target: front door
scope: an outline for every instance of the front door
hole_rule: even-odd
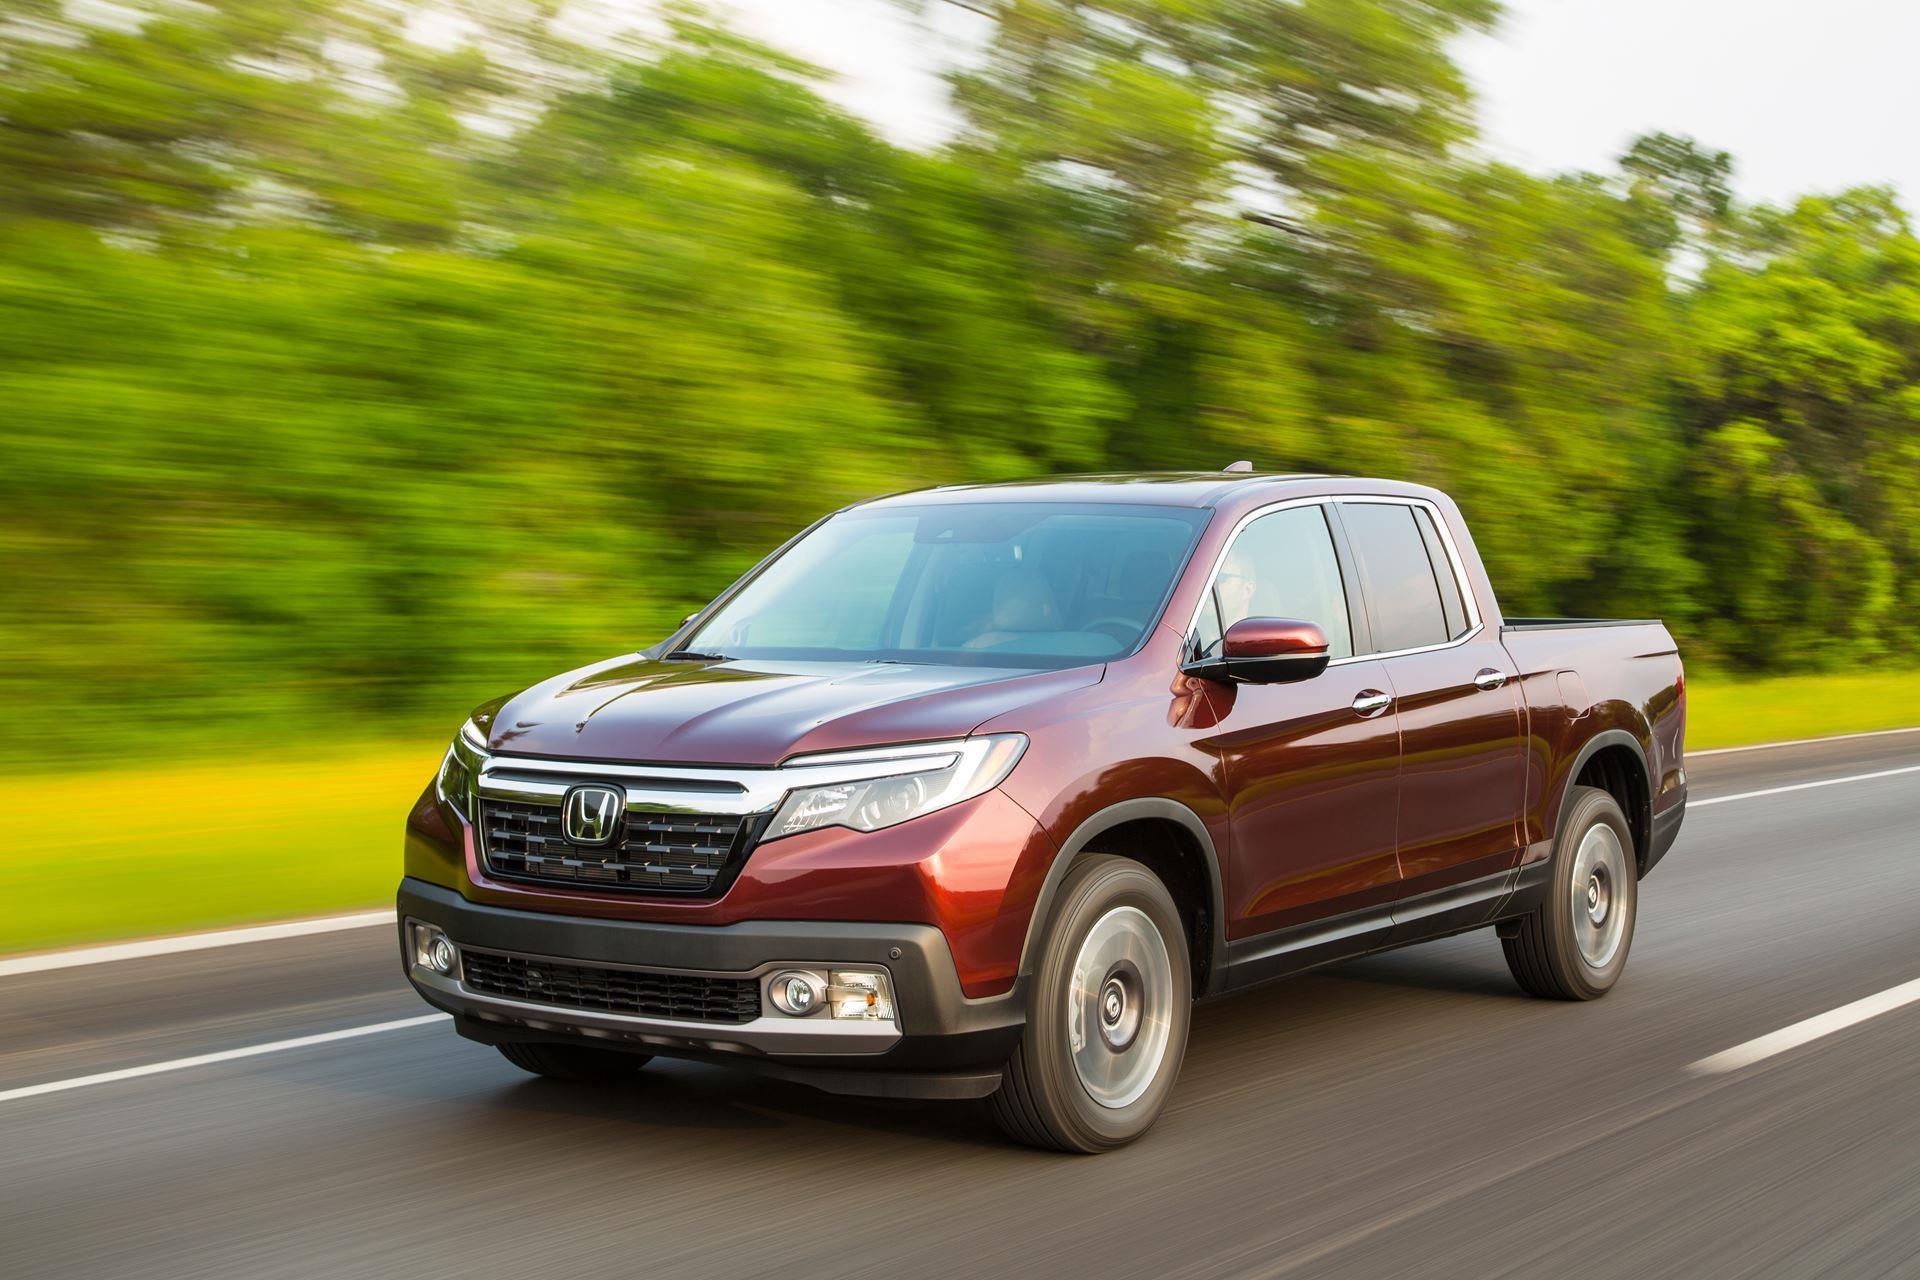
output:
[[[1250,615],[1315,621],[1327,634],[1335,663],[1319,676],[1293,683],[1214,686],[1219,718],[1201,743],[1221,758],[1229,805],[1230,841],[1226,935],[1230,941],[1391,900],[1400,879],[1395,853],[1400,748],[1388,677],[1380,661],[1351,660],[1356,646],[1347,586],[1322,505],[1286,506],[1258,516],[1241,529],[1224,557],[1196,627],[1195,643],[1202,653],[1217,641],[1223,627]]]

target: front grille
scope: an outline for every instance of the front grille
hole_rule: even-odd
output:
[[[717,1023],[742,1024],[760,1015],[759,983],[753,978],[712,978],[567,963],[467,949],[461,951],[463,983],[473,991],[537,1004],[610,1013]]]
[[[689,814],[634,810],[624,814],[619,835],[609,846],[594,847],[575,845],[562,832],[561,805],[485,798],[480,804],[488,866],[496,875],[509,879],[643,891],[705,895],[720,891],[744,855],[753,835],[753,819],[742,815]]]

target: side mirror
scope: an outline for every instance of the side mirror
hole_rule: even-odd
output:
[[[1252,683],[1283,683],[1308,679],[1323,673],[1329,662],[1329,642],[1320,625],[1303,620],[1254,617],[1240,620],[1226,630],[1217,656],[1193,662],[1182,668],[1187,674],[1206,679]]]

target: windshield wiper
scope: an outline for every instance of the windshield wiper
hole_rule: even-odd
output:
[[[662,660],[728,661],[727,655],[682,649],[662,656]]]

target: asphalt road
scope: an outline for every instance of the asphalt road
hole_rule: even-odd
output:
[[[1920,1276],[1920,1002],[1899,1008],[1738,1071],[1702,1076],[1689,1063],[1920,976],[1920,772],[1696,806],[1673,852],[1646,884],[1628,974],[1608,999],[1582,1006],[1533,1001],[1516,992],[1488,931],[1352,963],[1200,1008],[1174,1104],[1137,1146],[1096,1159],[1046,1155],[1007,1146],[975,1106],[852,1101],[715,1068],[655,1062],[632,1087],[588,1088],[531,1079],[437,1023],[0,1103],[0,1277],[958,1276]],[[369,930],[0,978],[0,1091],[423,1014],[398,974],[389,930]],[[1695,759],[1695,800],[1920,764],[1920,733]]]

